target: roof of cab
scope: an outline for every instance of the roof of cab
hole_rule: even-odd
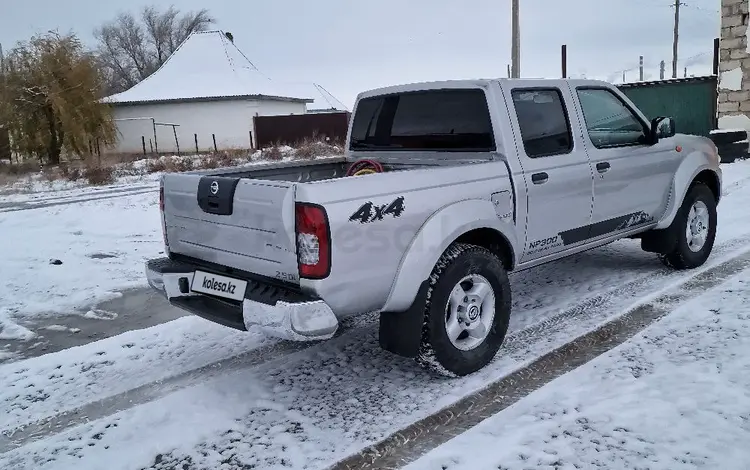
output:
[[[543,78],[523,78],[519,79],[497,78],[490,79],[475,79],[420,82],[378,88],[365,91],[359,94],[357,100],[365,98],[383,95],[437,89],[466,88],[486,88],[491,82],[498,81],[506,81],[516,83],[521,86],[528,82],[547,81],[550,85],[566,83],[569,83],[575,86],[612,86],[610,83],[599,80],[581,79]]]

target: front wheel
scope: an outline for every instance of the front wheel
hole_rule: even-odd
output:
[[[692,269],[703,265],[710,255],[714,244],[717,224],[716,201],[714,194],[705,184],[696,183],[689,190],[674,220],[677,242],[672,252],[660,254],[659,258],[665,265],[677,269]]]
[[[497,256],[485,248],[466,244],[454,244],[446,250],[436,265],[430,277],[430,286],[425,307],[425,317],[420,348],[417,360],[422,365],[445,375],[462,376],[478,371],[492,360],[501,346],[508,328],[511,308],[511,296],[509,279],[502,263]]]

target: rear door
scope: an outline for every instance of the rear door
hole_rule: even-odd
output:
[[[578,131],[574,133],[571,118],[573,111],[568,104],[573,100],[568,87],[550,86],[548,81],[524,81],[522,86],[514,86],[513,81],[502,81],[502,87],[508,104],[527,190],[526,240],[522,261],[529,261],[551,255],[581,243],[585,240],[589,227],[593,202],[593,175],[589,160]]]
[[[289,282],[299,283],[295,236],[294,213],[295,184],[290,182],[255,180],[230,177],[218,177],[184,174],[168,174],[164,180],[165,202],[165,220],[170,251],[175,253],[224,266]]]

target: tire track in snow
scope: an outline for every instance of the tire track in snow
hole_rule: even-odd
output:
[[[114,194],[75,198],[76,199],[66,199],[58,201],[31,203],[20,203],[0,208],[0,213],[6,213],[33,210],[65,205],[124,197],[150,193],[156,193],[159,189],[139,189],[126,190],[120,191]]]
[[[701,273],[651,300],[634,307],[622,315],[542,356],[498,381],[419,421],[393,434],[376,444],[330,467],[333,470],[401,468],[457,435],[467,431],[485,419],[498,413],[555,379],[590,361],[623,343],[668,314],[680,304],[697,297],[750,267],[750,251],[746,251],[739,256]]]

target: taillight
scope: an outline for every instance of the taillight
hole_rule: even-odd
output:
[[[297,253],[300,277],[311,279],[322,279],[330,275],[331,263],[331,252],[330,248],[331,242],[327,214],[322,206],[306,203],[297,203],[295,208],[296,220]]]

